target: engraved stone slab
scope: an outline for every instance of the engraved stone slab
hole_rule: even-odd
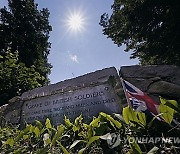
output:
[[[75,91],[69,92],[62,94],[57,94],[49,96],[36,98],[28,101],[25,101],[22,110],[22,118],[21,120],[28,122],[26,123],[31,123],[35,120],[45,121],[46,117],[50,118],[53,125],[57,125],[63,122],[64,116],[65,115],[69,118],[73,120],[78,116],[82,114],[85,120],[86,121],[94,116],[96,116],[101,112],[105,112],[109,114],[115,113],[119,113],[120,111],[120,106],[118,103],[118,99],[114,91],[114,90],[110,84],[107,83],[105,84],[98,85],[94,87],[86,87]]]
[[[80,76],[76,78],[70,79],[46,86],[28,91],[22,94],[21,96],[13,98],[9,103],[6,108],[3,112],[3,116],[5,117],[5,121],[14,124],[19,124],[23,127],[24,122],[32,123],[37,120],[44,122],[46,118],[50,118],[53,125],[57,125],[64,122],[63,120],[65,115],[72,120],[73,120],[82,113],[85,121],[87,121],[94,116],[96,116],[101,112],[105,112],[109,114],[116,113],[120,113],[122,108],[122,103],[119,93],[122,90],[120,84],[119,77],[115,68],[111,67],[112,68],[107,68],[90,73]]]

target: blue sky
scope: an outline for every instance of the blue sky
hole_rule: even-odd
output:
[[[49,21],[53,28],[53,31],[51,32],[49,41],[52,43],[50,51],[49,60],[53,67],[50,77],[51,83],[55,83],[63,80],[75,77],[91,72],[108,67],[114,66],[118,69],[123,66],[138,64],[138,59],[129,60],[130,54],[123,51],[124,47],[118,47],[113,43],[111,39],[107,39],[107,37],[102,34],[102,28],[99,24],[100,18],[101,15],[106,12],[111,13],[111,5],[113,4],[113,0],[50,0],[35,0],[39,5],[39,9],[44,7],[49,9],[50,13],[50,17]],[[69,31],[68,28],[67,21],[71,14],[77,14],[77,13],[81,15],[84,22],[82,30],[76,31]],[[1,7],[7,3],[6,0],[0,0],[0,5]]]

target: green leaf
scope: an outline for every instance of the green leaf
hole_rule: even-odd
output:
[[[70,145],[70,149],[71,149],[77,145],[78,143],[83,142],[87,142],[83,140],[75,140],[71,146]]]
[[[36,126],[41,130],[43,126],[41,122],[37,120],[35,120]]]
[[[172,120],[173,120],[173,116],[175,112],[175,110],[170,107],[166,105],[165,105],[167,101],[161,97],[160,98],[161,104],[159,106],[159,110],[161,114],[162,112],[162,116],[165,121],[169,124],[171,124]]]
[[[69,128],[73,126],[73,125],[70,121],[65,115],[64,117],[65,125]]]
[[[42,130],[41,128],[40,134],[43,134],[47,129],[48,128],[43,128]]]
[[[73,127],[73,132],[75,132],[79,130],[80,128],[75,126],[74,124]]]
[[[120,114],[115,114],[113,115],[121,121],[121,122],[125,123],[125,121],[122,115]]]
[[[56,141],[60,138],[61,138],[65,128],[64,125],[61,125],[57,127],[57,131],[54,136],[52,140],[51,146],[55,145]]]
[[[29,125],[29,129],[25,130],[25,134],[29,132],[29,133],[33,133],[35,128],[35,126]]]
[[[159,148],[155,146],[146,154],[155,154],[159,149]]]
[[[92,122],[88,125],[91,125],[93,127],[99,127],[100,125],[100,118],[99,117],[97,118],[93,118]]]
[[[122,114],[124,119],[127,124],[129,124],[131,120],[132,121],[136,121],[136,116],[135,112],[131,109],[132,108],[128,106],[124,108],[123,109],[123,113]]]
[[[62,150],[64,154],[70,154],[64,146],[58,141],[57,142],[58,144]]]
[[[83,148],[77,153],[79,154],[83,154],[83,153],[86,149],[87,148]]]
[[[47,118],[45,123],[46,127],[46,128],[51,129],[52,127],[51,123],[49,118]]]
[[[134,154],[142,154],[142,152],[139,146],[136,142],[134,138],[133,137],[129,137],[128,135],[128,139],[131,149],[132,149]]]
[[[137,121],[138,123],[143,125],[144,127],[146,124],[146,118],[145,113],[141,112],[136,112],[136,116],[138,120]]]
[[[25,140],[29,138],[29,135],[23,135],[23,139]]]
[[[90,125],[88,128],[86,139],[87,138],[89,139],[96,134],[95,133],[93,126]]]
[[[100,115],[106,118],[114,128],[114,124],[118,129],[121,128],[121,126],[122,126],[120,122],[116,120],[109,115],[105,113],[101,112]]]
[[[27,125],[25,129],[21,131],[17,137],[15,138],[15,142],[19,140],[23,137],[23,135],[27,134],[33,126],[31,125]]]
[[[73,131],[75,132],[80,130],[83,118],[81,114],[80,116],[76,118],[73,126]]]
[[[40,131],[38,127],[35,127],[34,132],[37,138],[40,136]]]
[[[41,149],[37,149],[36,154],[47,154],[48,149],[49,151],[48,147],[45,147]]]
[[[26,152],[26,148],[20,148],[14,151],[13,150],[13,154],[21,154]]]
[[[82,132],[81,130],[78,134],[78,136],[85,138],[87,138],[87,132],[82,130]]]
[[[78,153],[78,154],[82,154],[86,149],[87,148],[95,141],[99,139],[101,137],[99,136],[94,136],[90,138],[85,148],[82,148]]]
[[[50,138],[46,138],[48,139],[44,140],[44,146],[50,145],[52,143]]]
[[[14,140],[11,138],[9,138],[6,142],[6,144],[10,145],[12,147],[14,143]]]
[[[17,141],[22,138],[25,133],[23,132],[25,131],[21,131],[17,137],[16,136],[15,141]]]
[[[176,112],[180,113],[180,107],[178,105],[177,101],[173,100],[166,100],[165,106],[166,105],[171,108],[175,110]]]
[[[87,147],[89,147],[92,143],[100,138],[100,136],[94,136],[90,138],[86,146]]]
[[[141,126],[145,126],[146,124],[146,118],[145,114],[141,112],[137,112],[133,110],[130,106],[126,106],[128,107],[123,108],[123,115],[124,121],[128,124],[130,124],[130,122],[133,122],[133,124],[137,123],[138,124]]]

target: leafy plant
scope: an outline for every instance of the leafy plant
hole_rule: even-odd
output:
[[[27,67],[26,67],[24,63],[19,62],[19,56],[18,52],[12,53],[11,53],[9,49],[5,54],[4,59],[0,56],[0,103],[1,105],[5,103],[7,103],[7,101],[13,97],[21,94],[22,92],[27,91],[34,88],[42,86],[39,82],[41,80],[45,80],[43,76],[42,76],[36,71],[35,70],[35,66]]]
[[[155,143],[152,142],[148,143],[141,141],[135,139],[138,137],[150,137],[158,131],[158,125],[165,127],[169,133],[173,128],[178,134],[180,131],[169,123],[170,121],[167,123],[159,121],[154,118],[150,121],[147,121],[147,118],[144,113],[136,112],[128,106],[123,109],[123,114],[114,114],[114,116],[101,112],[98,117],[93,117],[92,121],[88,123],[84,123],[82,115],[78,116],[73,122],[65,116],[64,119],[64,124],[57,125],[56,127],[52,125],[50,120],[47,118],[44,124],[36,120],[34,124],[26,124],[26,126],[23,130],[19,130],[18,127],[7,126],[0,129],[0,145],[2,154],[9,153],[13,153],[17,154],[24,153],[35,153],[39,154],[60,153],[68,154],[73,153],[83,154],[92,153],[102,153],[106,154],[115,153],[123,153],[136,154],[148,153],[150,154],[168,150],[174,153],[178,153],[179,146],[161,142]],[[165,134],[167,138],[168,133],[164,134],[163,132],[160,132],[161,136],[158,137],[163,138]],[[170,110],[170,106],[166,111]],[[164,101],[163,105],[167,104]],[[173,103],[175,107],[177,105]],[[163,109],[160,111],[164,111]]]

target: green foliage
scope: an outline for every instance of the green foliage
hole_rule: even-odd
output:
[[[13,97],[19,95],[23,92],[34,88],[42,86],[39,82],[40,81],[45,80],[43,76],[42,76],[35,70],[35,66],[27,67],[22,63],[18,61],[18,52],[15,52],[14,54],[9,51],[7,51],[4,56],[4,60],[1,62],[0,63],[0,104],[4,104],[8,100]]]
[[[160,100],[164,102],[166,104],[163,104],[175,110],[175,113],[178,113],[179,115],[180,111],[180,105],[176,102],[178,101],[172,100],[167,100],[161,97],[160,96]]]
[[[161,112],[162,114],[162,118],[169,124],[171,124],[172,121],[174,116],[175,110],[172,108],[166,105],[167,100],[166,100],[162,98],[160,98],[161,103],[159,107],[160,114]],[[177,106],[177,102],[173,100],[169,100],[168,102],[175,106]]]
[[[155,154],[159,149],[159,148],[155,146],[156,147],[154,147],[146,154]]]
[[[122,126],[120,122],[109,115],[104,113],[100,113],[98,117],[93,119],[89,124],[83,123],[83,119],[82,115],[81,115],[75,119],[74,124],[65,116],[65,124],[57,126],[57,128],[53,127],[50,120],[47,118],[44,125],[39,121],[35,120],[35,125],[27,124],[23,130],[19,130],[16,128],[11,128],[9,127],[5,128],[1,128],[0,134],[2,143],[2,147],[1,148],[3,152],[16,153],[20,153],[21,150],[25,153],[39,153],[45,151],[42,153],[66,153],[64,154],[73,153],[77,153],[81,154],[84,153],[88,153],[93,150],[92,146],[97,146],[95,147],[100,149],[101,136],[103,138],[104,133],[105,133],[111,129],[116,130],[120,129]],[[106,125],[107,129],[103,133],[102,130],[104,129],[103,125]]]
[[[134,1],[130,0],[114,0],[114,4],[111,6],[112,10],[112,15],[109,15],[106,13],[101,16],[100,24],[103,28],[103,34],[112,39],[113,42],[119,46],[125,43],[126,47],[125,51],[133,51],[131,58],[138,58],[142,64],[146,65],[149,64],[171,64],[180,65],[180,50],[179,37],[180,33],[179,29],[180,23],[179,24],[180,12],[180,1],[178,0],[168,1],[170,0],[138,0]]]
[[[123,109],[123,116],[116,113],[114,117],[105,113],[101,112],[98,117],[94,117],[89,124],[83,122],[83,118],[82,115],[78,116],[72,123],[65,115],[64,124],[59,125],[56,127],[52,126],[50,119],[47,118],[44,124],[36,120],[34,125],[28,123],[22,131],[14,127],[9,126],[0,128],[0,147],[2,153],[14,153],[18,154],[22,153],[35,153],[39,154],[60,153],[68,154],[73,153],[83,154],[96,153],[102,153],[106,154],[115,153],[120,153],[139,154],[146,153],[153,154],[169,149],[169,152],[176,153],[180,152],[176,148],[177,145],[158,143],[159,144],[150,143],[146,144],[142,142],[137,142],[136,137],[149,136],[159,131],[155,127],[151,133],[152,125],[150,129],[148,126],[150,124],[145,121],[146,117],[144,114],[136,112],[128,106]],[[170,131],[172,130],[172,126],[168,125],[166,131]],[[164,122],[157,121],[161,126]],[[161,137],[167,136],[168,135],[163,133]],[[154,119],[151,123],[155,123]],[[127,141],[123,141],[124,137]],[[142,118],[139,118],[141,114]],[[156,122],[155,126],[158,124]],[[179,129],[176,131],[179,132]]]
[[[34,0],[8,0],[8,9],[5,7],[0,9],[0,53],[1,57],[0,62],[6,61],[6,51],[10,51],[13,55],[18,50],[18,62],[20,67],[20,73],[24,75],[20,78],[26,77],[25,85],[25,88],[21,88],[21,92],[28,90],[41,85],[47,85],[49,82],[48,75],[52,66],[48,62],[47,57],[49,53],[50,43],[48,42],[49,34],[52,29],[48,21],[49,15],[48,9],[43,8],[42,10],[38,10],[38,5],[34,3]],[[11,87],[5,87],[8,88],[14,89],[12,93],[19,91],[13,85],[7,84]],[[13,58],[7,65],[14,67],[11,63],[15,63]],[[31,71],[31,74],[27,73],[25,77],[25,70],[27,72]],[[1,95],[8,95],[0,92],[0,96]],[[9,80],[6,82],[14,82],[13,80]],[[34,80],[38,83],[31,82],[31,80]],[[28,75],[32,75],[28,79],[27,77]],[[4,80],[8,80],[5,77]],[[14,79],[16,80],[20,80],[22,79]],[[27,68],[25,69],[21,69],[22,68]],[[36,76],[33,74],[36,73]],[[10,73],[10,71],[6,72]],[[9,74],[6,75],[9,76]],[[33,85],[30,84],[33,83]],[[14,77],[15,78],[15,74]]]
[[[132,108],[128,106],[124,108],[123,109],[123,115],[124,119],[127,124],[130,124],[135,125],[131,122],[135,122],[139,124],[140,125],[145,126],[146,124],[146,119],[145,114],[141,112],[137,112],[132,109]]]
[[[128,140],[133,153],[138,154],[142,154],[142,152],[138,144],[133,140],[136,140],[132,137],[129,137],[128,135]],[[134,142],[129,142],[132,140]]]

